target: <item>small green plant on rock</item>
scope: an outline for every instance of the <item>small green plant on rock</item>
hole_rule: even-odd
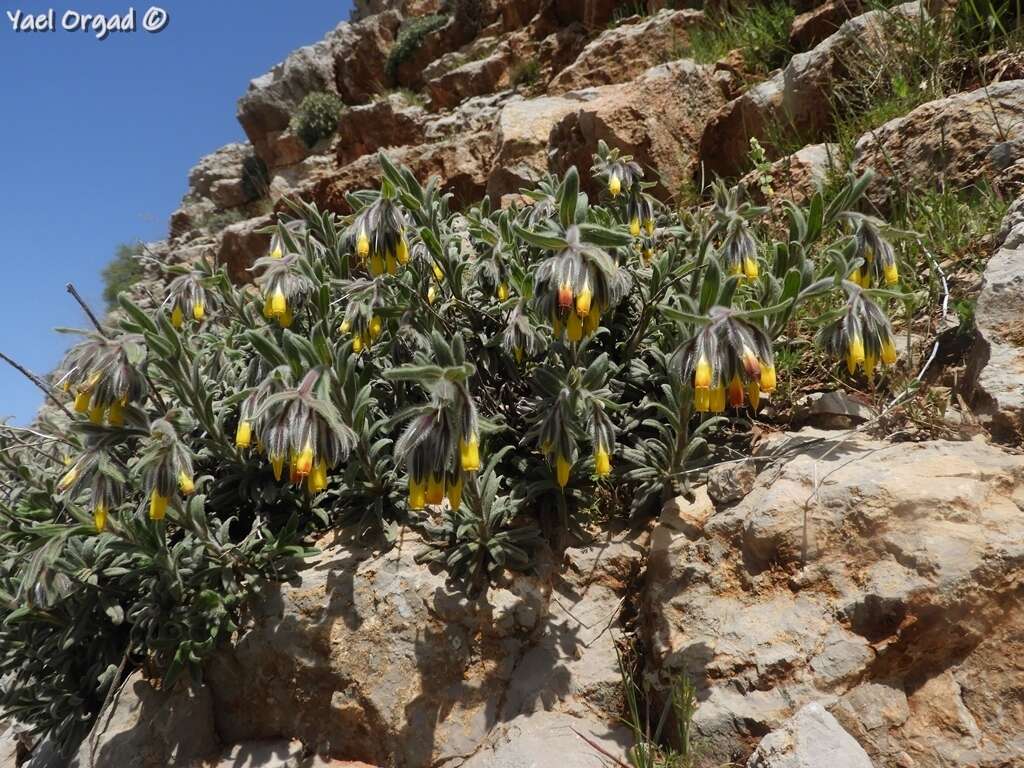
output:
[[[385,71],[389,82],[396,82],[399,66],[418,50],[426,36],[432,32],[446,25],[449,21],[449,16],[442,14],[433,14],[409,19],[404,22],[396,40],[388,55],[385,65]]]
[[[290,127],[308,147],[313,147],[320,141],[331,136],[335,133],[344,108],[344,103],[338,95],[330,92],[313,92],[304,97],[291,121]]]
[[[116,249],[114,258],[104,267],[101,274],[104,285],[103,298],[109,308],[116,306],[118,294],[129,289],[141,279],[144,271],[140,261],[143,251],[142,243],[132,245],[121,243]]]
[[[537,82],[540,76],[540,61],[534,58],[518,61],[512,68],[509,75],[510,85],[514,88],[532,85]]]

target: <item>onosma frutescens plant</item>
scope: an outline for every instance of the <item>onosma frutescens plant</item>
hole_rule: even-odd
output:
[[[776,387],[775,351],[792,345],[790,322],[799,306],[812,301],[822,346],[856,375],[871,378],[897,354],[884,305],[899,300],[897,268],[884,224],[854,211],[867,179],[851,180],[836,197],[788,207],[789,231],[775,238],[765,213],[720,184],[709,206],[680,215],[654,200],[639,164],[602,145],[592,168],[598,195],[585,195],[576,169],[525,192],[521,205],[498,211],[486,200],[462,213],[453,212],[434,179],[425,185],[381,155],[382,187],[348,195],[353,215],[341,216],[300,203],[274,227],[268,254],[253,265],[254,284],[239,287],[205,263],[173,272],[162,307],[147,313],[122,296],[121,313],[73,347],[54,380],[71,418],[53,411],[30,433],[5,427],[0,452],[2,700],[7,713],[76,743],[126,660],[171,675],[197,668],[234,631],[240,603],[265,581],[287,577],[306,554],[302,537],[312,526],[341,525],[354,534],[393,542],[402,526],[418,528],[433,548],[424,555],[475,589],[507,568],[527,568],[544,535],[556,547],[583,515],[598,508],[642,514],[686,487],[687,472],[713,456],[717,428],[748,425]]]

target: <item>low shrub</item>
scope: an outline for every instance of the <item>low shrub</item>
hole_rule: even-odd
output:
[[[292,131],[297,134],[308,147],[313,147],[320,141],[335,134],[345,104],[338,95],[330,92],[313,92],[304,97],[292,118],[290,126]]]
[[[119,293],[129,289],[143,277],[144,271],[139,259],[143,252],[143,247],[141,243],[131,245],[127,244],[120,244],[116,249],[114,258],[102,269],[101,276],[104,284],[103,293],[103,298],[109,308],[115,307]]]
[[[302,203],[274,226],[268,254],[254,263],[255,287],[237,287],[207,263],[171,268],[163,304],[147,312],[122,295],[117,323],[95,329],[70,350],[57,374],[68,416],[44,420],[28,435],[0,424],[0,700],[6,713],[74,747],[125,668],[142,665],[154,675],[200,674],[204,659],[232,636],[241,606],[268,581],[288,578],[301,564],[307,534],[329,525],[386,545],[406,526],[419,530],[434,549],[424,555],[474,591],[505,570],[529,568],[541,541],[558,548],[596,505],[614,514],[645,515],[687,488],[690,475],[719,456],[719,431],[729,430],[728,458],[778,386],[776,357],[822,359],[792,331],[796,308],[810,305],[821,351],[850,375],[884,392],[898,355],[886,308],[902,301],[898,268],[885,224],[856,210],[869,176],[789,210],[789,231],[783,234],[734,189],[715,184],[712,204],[677,213],[654,200],[638,163],[601,143],[591,172],[605,192],[592,198],[581,193],[578,170],[542,180],[520,208],[497,210],[486,199],[463,213],[452,212],[435,179],[425,185],[381,154],[382,186],[349,194],[355,213],[344,218]]]
[[[540,76],[540,62],[536,59],[528,59],[517,62],[511,69],[510,74],[510,85],[514,88],[531,85],[537,82]]]
[[[391,49],[386,61],[385,70],[389,82],[395,83],[399,66],[411,56],[420,46],[428,34],[446,25],[450,18],[442,13],[410,18],[403,23],[395,43]]]

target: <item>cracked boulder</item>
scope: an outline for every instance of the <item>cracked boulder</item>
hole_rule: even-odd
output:
[[[965,189],[986,181],[996,182],[1003,171],[1000,155],[1007,155],[1006,166],[1024,155],[1019,146],[1024,140],[1024,80],[1010,80],[923,104],[904,116],[896,118],[864,135],[856,144],[853,165],[858,170],[873,168],[878,174],[867,194],[878,206],[885,206],[889,199],[909,187],[921,186],[954,189]]]
[[[712,763],[747,761],[760,740],[809,703],[826,707],[879,765],[943,768],[1024,764],[1024,690],[1022,578],[1024,574],[1024,459],[980,442],[883,443],[855,437],[840,443],[826,431],[794,434],[777,446],[791,456],[764,467],[750,493],[737,503],[710,514],[699,537],[659,526],[654,532],[642,605],[649,680],[661,686],[683,672],[698,686],[697,733]]]
[[[1001,243],[985,267],[982,290],[976,302],[975,319],[978,333],[969,371],[974,382],[975,410],[998,439],[1016,443],[1024,442],[1024,195],[1012,205],[1004,220],[999,239]]]
[[[665,9],[653,15],[616,26],[602,32],[584,47],[573,63],[564,69],[549,83],[548,93],[556,94],[588,87],[625,82],[638,76],[651,67],[680,58],[688,42],[687,30],[703,20],[703,12],[690,9],[677,11]]]
[[[467,765],[554,765],[550,744],[560,744],[559,765],[587,765],[596,759],[594,749],[577,731],[622,759],[629,744],[616,720],[621,702],[618,665],[612,635],[618,626],[621,605],[640,569],[644,541],[620,534],[567,553],[567,570],[558,577],[545,565],[540,576],[517,576],[473,599],[414,559],[423,544],[407,540],[396,550],[380,555],[341,546],[328,546],[294,585],[282,585],[262,602],[233,648],[224,650],[206,668],[218,733],[227,743],[296,738],[321,757],[408,768],[468,760]]]
[[[744,172],[752,136],[767,145],[776,128],[783,127],[798,136],[815,136],[830,126],[833,118],[831,97],[837,85],[849,77],[850,62],[871,54],[872,48],[891,45],[886,19],[886,13],[896,13],[914,19],[923,11],[918,2],[910,2],[886,11],[871,11],[847,21],[812,50],[794,55],[786,66],[768,79],[752,87],[720,109],[708,121],[700,143],[700,157],[707,171],[730,177]]]

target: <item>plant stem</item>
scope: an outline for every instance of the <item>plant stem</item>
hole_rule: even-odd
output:
[[[0,351],[0,358],[21,373],[43,392],[58,408],[60,408],[69,419],[74,417],[71,413],[56,397],[52,392],[51,388],[44,383],[40,378]]]
[[[76,301],[84,311],[99,333],[106,338],[109,338],[108,335],[95,314],[77,290],[73,283],[68,282],[66,286],[66,290]]]

